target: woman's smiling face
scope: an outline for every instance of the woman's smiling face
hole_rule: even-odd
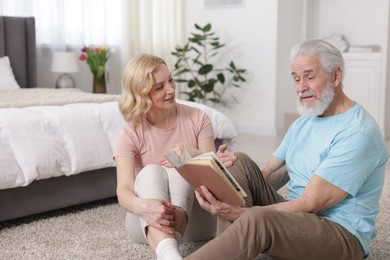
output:
[[[153,86],[149,93],[149,96],[153,104],[151,109],[168,109],[172,107],[175,103],[175,90],[176,86],[171,73],[165,64],[160,64],[152,74],[153,82]]]

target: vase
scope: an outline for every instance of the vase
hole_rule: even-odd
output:
[[[102,75],[104,76],[99,77],[98,78],[97,73],[93,73],[93,93],[106,93],[106,83],[105,74]]]

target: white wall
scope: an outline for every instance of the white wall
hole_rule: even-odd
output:
[[[185,19],[187,36],[192,31],[194,23],[205,24],[210,22],[221,38],[231,49],[230,54],[240,67],[245,67],[248,71],[246,84],[235,92],[240,104],[227,108],[219,106],[215,108],[228,115],[236,126],[239,132],[245,132],[269,135],[284,134],[286,115],[296,113],[295,100],[295,95],[287,61],[289,51],[294,44],[304,39],[325,37],[333,33],[342,33],[352,45],[366,45],[373,44],[381,46],[381,51],[385,57],[383,64],[384,75],[390,75],[390,55],[388,51],[390,44],[390,13],[389,0],[244,0],[245,4],[241,7],[219,8],[205,8],[204,0],[200,1],[185,0]],[[385,127],[390,133],[390,101],[389,76],[383,76],[386,82]]]
[[[277,64],[276,73],[276,98],[275,107],[276,111],[275,128],[278,135],[283,135],[289,125],[288,122],[292,120],[288,119],[288,114],[297,114],[296,105],[296,96],[292,79],[290,73],[289,61],[288,61],[290,50],[297,42],[303,40],[306,29],[305,25],[306,17],[305,1],[297,0],[278,0],[278,11],[277,15],[278,19],[277,44],[278,45],[276,57]]]
[[[246,0],[244,6],[237,7],[205,8],[204,1],[197,1],[187,0],[185,8],[185,19],[187,35],[194,30],[194,23],[204,25],[208,23],[212,24],[221,41],[227,44],[230,52],[225,55],[231,55],[231,59],[235,60],[236,66],[247,68],[247,83],[235,91],[236,98],[240,100],[240,104],[230,108],[217,107],[217,109],[229,115],[233,122],[240,131],[272,134],[274,125],[275,111],[274,107],[275,101],[275,71],[276,63],[275,59],[276,51],[277,2],[264,0]],[[263,110],[266,113],[258,113]]]
[[[263,0],[246,0],[244,6],[234,7],[206,8],[203,1],[195,1],[187,0],[185,8],[185,19],[187,36],[193,30],[195,22],[201,25],[210,22],[217,33],[221,37],[221,41],[227,44],[231,51],[227,54],[232,56],[237,65],[247,69],[247,82],[234,92],[241,104],[230,107],[217,106],[216,108],[228,115],[235,125],[239,132],[253,133],[267,135],[275,135],[284,128],[284,113],[289,112],[295,112],[295,96],[289,73],[287,59],[288,53],[292,45],[302,39],[303,25],[302,27],[303,0],[281,0],[277,1]]]
[[[308,24],[313,24],[312,33],[312,37],[323,37],[331,34],[335,32],[345,36],[350,45],[380,45],[380,50],[378,54],[382,56],[380,65],[381,71],[377,78],[373,78],[373,82],[378,81],[379,87],[368,84],[368,86],[359,86],[367,92],[360,91],[360,99],[355,100],[361,103],[367,107],[378,107],[379,112],[372,115],[379,114],[381,118],[376,118],[386,137],[390,138],[390,55],[389,51],[390,47],[390,31],[389,27],[390,21],[390,0],[313,0],[313,12],[318,14],[317,21]],[[349,96],[348,88],[357,92],[358,86],[354,84],[350,85],[346,84],[345,89]],[[363,103],[371,95],[377,99],[368,105]],[[376,93],[373,89],[381,89],[381,93]],[[348,77],[348,69],[345,76]]]
[[[323,37],[336,32],[343,34],[351,45],[379,45],[382,47],[382,51],[386,52],[387,47],[388,15],[388,10],[389,0],[321,0],[317,0],[318,4],[318,18],[317,37]]]

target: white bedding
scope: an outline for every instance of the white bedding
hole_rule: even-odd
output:
[[[102,95],[85,93],[78,90],[26,89],[18,90],[5,90],[10,93],[0,92],[0,115],[0,189],[4,189],[28,185],[31,181],[64,175],[68,176],[90,170],[115,166],[112,156],[116,137],[124,124],[123,118],[118,108],[118,95]],[[181,103],[197,107],[208,113],[213,125],[216,138],[224,139],[232,148],[237,134],[232,122],[226,116],[212,108],[192,102],[176,100]],[[17,94],[11,91],[22,91],[27,100],[16,98]],[[63,104],[60,95],[72,98]],[[39,106],[30,106],[38,101]],[[34,97],[39,100],[33,101]],[[3,106],[12,106],[7,108]]]

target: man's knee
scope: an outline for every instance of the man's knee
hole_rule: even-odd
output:
[[[252,160],[246,153],[242,152],[235,152],[236,157],[237,155],[237,160],[243,164],[246,164],[252,161]]]
[[[234,162],[233,166],[229,167],[229,170],[239,183],[245,185],[249,183],[253,179],[258,177],[258,175],[261,175],[261,171],[257,164],[246,154],[242,152],[238,152],[236,153],[235,153],[237,157],[237,161]]]
[[[276,216],[278,212],[272,209],[264,207],[257,206],[253,206],[255,207],[252,207],[238,218],[237,220],[241,221],[244,223],[248,223],[250,226],[259,228],[263,230],[272,226],[274,226],[274,222],[276,221]]]

